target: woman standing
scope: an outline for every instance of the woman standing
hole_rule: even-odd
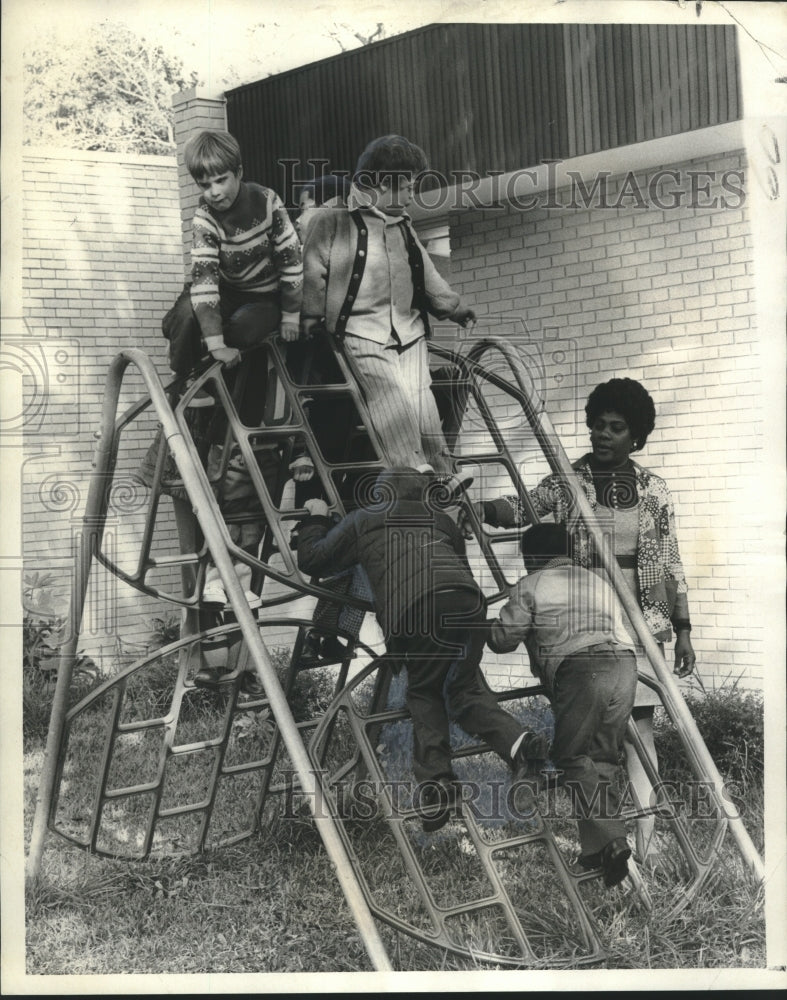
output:
[[[692,646],[686,584],[677,541],[672,500],[665,481],[630,459],[631,454],[642,449],[655,425],[655,407],[652,399],[640,382],[627,378],[614,378],[597,386],[589,395],[585,409],[592,451],[573,464],[588,500],[611,543],[620,568],[639,605],[648,628],[661,646],[675,633],[674,672],[679,678],[690,674],[697,660]],[[539,518],[551,513],[559,523],[570,520],[572,499],[559,475],[548,476],[529,495]],[[662,703],[654,690],[640,682],[632,716],[653,764],[657,767],[653,728],[653,708]],[[483,503],[483,520],[494,527],[514,527],[527,523],[527,512],[516,496]],[[628,774],[637,807],[649,805],[651,785],[632,743],[625,741]],[[658,852],[653,836],[655,822],[653,816],[641,818],[637,823],[636,844],[638,859],[643,862]],[[637,648],[638,676],[655,678],[655,673],[630,620],[624,615],[626,626]],[[576,559],[587,566],[594,562],[588,532],[580,525],[576,530]]]

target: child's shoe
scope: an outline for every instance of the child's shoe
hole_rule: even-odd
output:
[[[202,604],[224,609],[227,605],[227,597],[220,577],[215,579],[207,580],[203,589]],[[244,592],[247,602],[251,610],[257,610],[261,605],[261,597],[247,588]]]
[[[512,764],[513,768],[513,783],[534,779],[539,779],[545,766],[549,750],[548,740],[543,736],[529,731],[523,737],[514,756]]]
[[[293,473],[293,478],[297,481],[307,481],[313,478],[314,474],[314,463],[310,456],[302,454],[294,459],[289,465],[289,470]]]
[[[613,840],[604,847],[600,853],[600,858],[603,875],[604,887],[610,888],[622,882],[628,875],[628,860],[631,856],[631,849],[626,839],[622,837]]]
[[[442,828],[457,811],[457,785],[454,780],[444,778],[424,783],[417,788],[415,798],[418,814],[421,818],[423,831],[428,833],[435,832]]]
[[[193,681],[195,686],[212,688],[218,686],[231,672],[227,670],[207,666],[201,668],[194,676]]]
[[[596,852],[587,854],[581,855],[576,859],[576,864],[585,871],[587,871],[601,867],[601,852]]]
[[[240,688],[242,693],[251,698],[257,698],[265,696],[264,686],[254,670],[247,670],[242,674]]]
[[[227,599],[223,584],[220,578],[210,580],[206,581],[203,591],[202,598],[202,604],[216,606],[223,608],[227,605]]]

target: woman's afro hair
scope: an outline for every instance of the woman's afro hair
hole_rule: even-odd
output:
[[[601,414],[614,411],[624,417],[631,433],[635,451],[644,447],[648,437],[654,428],[656,414],[653,400],[645,388],[638,381],[628,378],[613,378],[608,381],[597,385],[589,395],[585,408],[587,426],[591,428]]]

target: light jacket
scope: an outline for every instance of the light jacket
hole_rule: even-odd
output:
[[[366,255],[364,241],[375,237],[375,228],[358,227],[348,209],[321,209],[310,226],[304,248],[304,278],[302,320],[307,329],[316,323],[324,324],[330,333],[342,336],[358,287],[363,278]],[[439,319],[451,319],[460,307],[460,297],[441,276],[415,234],[408,216],[403,216],[399,224],[411,249],[410,260],[414,293],[412,302],[396,305],[401,309],[414,310],[425,321],[427,312]],[[390,324],[380,322],[376,314],[366,338],[385,344],[390,336]],[[391,303],[380,296],[377,310],[390,312]],[[371,215],[371,209],[359,209],[359,218],[364,219]],[[423,334],[428,335],[428,322],[423,322]]]
[[[493,651],[500,653],[513,651],[523,641],[527,647],[532,672],[539,677],[552,689],[556,671],[566,657],[600,643],[611,642],[633,651],[633,646],[624,625],[619,601],[611,586],[596,573],[565,560],[554,560],[543,569],[529,573],[511,588],[509,600],[501,609],[499,618],[493,623],[488,644]]]

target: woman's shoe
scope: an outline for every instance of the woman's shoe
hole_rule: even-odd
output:
[[[320,655],[320,639],[314,632],[308,631],[304,636],[303,644],[301,648],[300,661],[300,666],[314,665],[319,661]]]

